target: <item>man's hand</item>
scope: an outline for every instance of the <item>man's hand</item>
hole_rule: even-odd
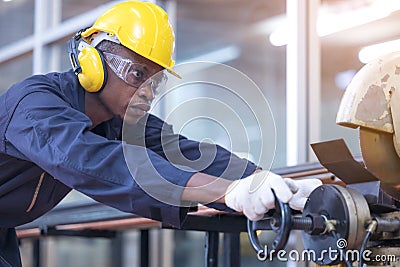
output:
[[[275,201],[272,189],[273,189],[277,197],[284,203],[289,203],[291,208],[302,210],[309,194],[317,187],[323,183],[317,179],[298,180],[298,181],[287,178],[285,179],[278,175],[268,171],[260,171],[249,176],[243,179],[234,181],[228,188],[225,195],[225,204],[229,207],[239,212],[243,212],[246,217],[253,221],[260,220],[269,209],[274,208]]]
[[[317,179],[309,179],[297,180],[289,178],[285,178],[284,180],[291,190],[293,194],[293,196],[290,200],[289,202],[289,206],[293,209],[299,210],[303,210],[308,197],[313,190],[323,184],[322,183],[321,180]]]
[[[274,203],[275,201],[272,189],[274,190],[277,197],[286,204],[292,197],[293,193],[281,176],[268,171],[259,171],[245,178],[233,182],[228,188],[225,195],[225,204],[229,207],[239,212],[243,212],[246,217],[253,221],[260,220],[268,210],[274,207]]]

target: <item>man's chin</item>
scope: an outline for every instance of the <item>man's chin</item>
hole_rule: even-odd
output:
[[[129,115],[128,113],[124,115],[123,122],[131,125],[136,124],[137,124],[139,120],[143,117],[145,116],[139,116]]]

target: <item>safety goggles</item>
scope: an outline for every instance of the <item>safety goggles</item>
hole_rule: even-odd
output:
[[[164,71],[162,71],[152,76],[151,77],[148,70],[144,64],[137,63],[130,60],[108,52],[103,52],[106,61],[108,65],[116,75],[129,85],[133,87],[138,88],[142,86],[151,86],[154,95],[161,88],[166,84],[167,80],[167,76]]]

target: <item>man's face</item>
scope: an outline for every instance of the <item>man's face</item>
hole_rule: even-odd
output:
[[[104,53],[108,75],[108,79],[105,88],[101,91],[99,96],[104,105],[115,115],[120,117],[130,124],[135,124],[149,111],[151,103],[154,98],[153,88],[149,82],[143,82],[148,78],[162,71],[162,67],[155,63],[125,48],[119,52],[114,54]],[[123,66],[122,71],[117,70],[119,66]],[[112,68],[109,66],[115,66]],[[159,74],[155,76],[161,76]]]

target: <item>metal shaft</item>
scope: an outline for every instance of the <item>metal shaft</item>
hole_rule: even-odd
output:
[[[313,226],[313,222],[311,218],[307,217],[293,217],[292,220],[292,229],[295,230],[301,230],[308,231],[312,230]]]

